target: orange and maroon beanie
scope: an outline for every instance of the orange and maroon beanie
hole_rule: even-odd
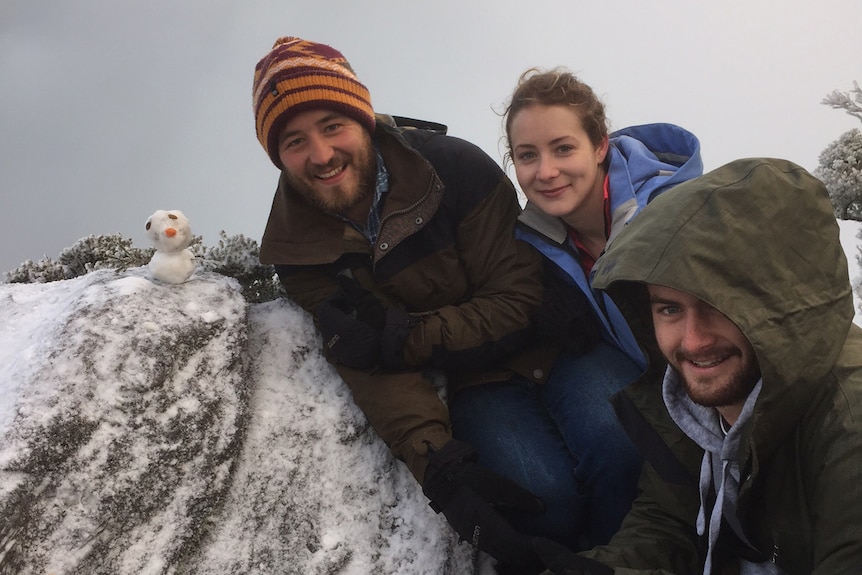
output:
[[[254,74],[253,99],[257,138],[272,161],[279,169],[283,169],[278,152],[278,139],[286,123],[299,113],[307,110],[324,108],[339,111],[356,120],[371,133],[375,127],[375,118],[368,89],[359,81],[345,57],[332,47],[294,37],[283,37],[276,40],[271,51],[257,63]]]

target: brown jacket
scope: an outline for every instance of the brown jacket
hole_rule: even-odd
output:
[[[374,138],[390,176],[390,188],[385,198],[378,242],[373,246],[349,224],[307,205],[281,178],[261,245],[261,262],[274,265],[289,297],[313,315],[320,302],[336,290],[335,274],[348,267],[363,286],[391,305],[399,305],[419,320],[406,341],[404,358],[412,370],[401,372],[369,372],[336,366],[374,428],[421,483],[424,475],[429,443],[438,449],[452,438],[448,414],[425,370],[440,369],[448,376],[450,391],[466,384],[507,379],[515,371],[538,381],[546,379],[556,350],[531,347],[527,329],[530,314],[541,300],[541,258],[530,246],[515,239],[513,230],[520,208],[514,187],[498,166],[481,150],[463,140],[422,130],[397,130],[379,122]]]

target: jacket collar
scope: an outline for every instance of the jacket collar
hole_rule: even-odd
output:
[[[549,215],[541,210],[533,203],[528,201],[524,209],[518,217],[519,222],[551,240],[559,245],[563,245],[566,241],[568,236],[568,232],[565,224],[560,218]]]
[[[262,264],[309,265],[332,263],[347,251],[367,251],[369,247],[360,234],[339,218],[325,213],[310,205],[294,190],[288,184],[286,176],[282,172],[261,243],[260,260]],[[385,220],[390,214],[405,210],[420,202],[436,177],[428,162],[401,137],[397,130],[379,122],[373,136],[386,163],[390,178],[390,192],[387,197],[381,219]]]

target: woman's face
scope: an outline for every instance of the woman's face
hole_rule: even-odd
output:
[[[603,218],[603,185],[605,172],[602,166],[608,147],[607,137],[597,148],[591,141],[576,111],[563,105],[534,105],[518,111],[510,123],[509,138],[516,175],[521,188],[529,200],[546,213],[561,218],[577,230],[587,218]]]

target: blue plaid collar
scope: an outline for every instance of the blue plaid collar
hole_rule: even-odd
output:
[[[375,153],[377,165],[377,171],[373,201],[370,207],[367,221],[364,227],[356,223],[340,214],[333,214],[351,225],[358,231],[368,240],[370,245],[374,245],[379,235],[382,208],[384,197],[389,192],[389,175],[382,156],[378,148],[376,140],[374,140],[373,145]]]
[[[377,174],[374,198],[369,213],[367,223],[364,230],[360,230],[367,239],[371,245],[374,245],[379,235],[381,215],[384,197],[389,192],[389,175],[382,156],[375,141],[374,148],[377,161]]]

